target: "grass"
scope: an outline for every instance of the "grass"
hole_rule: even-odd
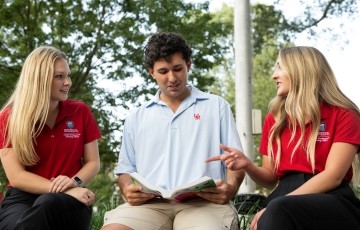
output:
[[[116,208],[120,203],[121,201],[119,197],[115,195],[110,198],[111,199],[105,198],[101,199],[94,204],[93,207],[93,213],[91,222],[89,230],[97,230],[101,229],[102,225],[103,225],[104,215],[106,211]]]
[[[245,194],[240,194],[235,197],[233,201],[235,207],[238,213],[239,219],[239,229],[241,230],[245,230],[249,229],[253,216],[260,210],[264,207],[264,204],[265,196],[258,194],[252,193],[249,193]]]

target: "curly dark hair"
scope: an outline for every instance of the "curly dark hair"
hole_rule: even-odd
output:
[[[183,57],[186,62],[190,61],[191,56],[192,52],[191,47],[187,43],[185,39],[179,34],[172,32],[159,32],[152,35],[148,40],[145,46],[144,51],[145,58],[144,56],[144,63],[147,68],[153,68],[154,63],[161,58],[165,58],[168,62],[170,57],[173,53],[181,52]]]

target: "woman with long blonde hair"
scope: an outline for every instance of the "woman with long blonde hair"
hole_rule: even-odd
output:
[[[220,156],[212,157],[206,161],[223,160],[230,170],[243,170],[258,184],[269,189],[274,189],[266,201],[267,206],[256,214],[251,224],[251,229],[281,230],[304,229],[360,229],[360,202],[356,197],[350,186],[350,181],[357,183],[359,178],[359,166],[358,155],[360,144],[360,112],[358,108],[339,88],[332,70],[323,54],[317,48],[300,46],[282,49],[279,53],[272,78],[276,83],[277,95],[270,103],[270,110],[265,119],[259,151],[263,156],[262,166],[258,167],[241,152],[235,149],[225,146],[220,147],[227,153]]]
[[[88,229],[92,213],[91,206],[95,200],[95,194],[84,186],[92,180],[99,170],[100,166],[99,154],[97,141],[100,137],[100,132],[96,122],[89,108],[82,102],[67,99],[71,84],[70,71],[65,54],[53,46],[41,46],[30,53],[26,59],[16,86],[13,93],[0,112],[0,158],[9,183],[5,198],[1,204],[0,213],[0,229],[4,230],[21,229]]]

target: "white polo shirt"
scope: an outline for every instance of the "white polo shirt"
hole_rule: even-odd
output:
[[[221,97],[203,92],[190,85],[191,93],[183,102],[175,113],[160,99],[160,89],[154,97],[154,98],[132,112],[127,118],[125,122],[121,149],[115,173],[117,175],[136,171],[150,182],[166,189],[170,190],[177,186],[185,184],[204,176],[209,176],[215,179],[225,179],[225,166],[219,161],[208,163],[204,162],[208,157],[221,154],[219,146],[220,143],[242,150],[234,119],[228,102]]]

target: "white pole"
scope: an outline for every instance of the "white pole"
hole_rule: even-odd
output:
[[[235,91],[236,113],[236,119],[237,127],[244,150],[246,156],[253,161],[254,160],[253,147],[252,122],[252,86],[251,82],[252,70],[252,54],[251,37],[250,4],[250,0],[235,0],[234,13],[234,32],[235,64]],[[255,190],[255,183],[246,175],[244,180],[239,189],[239,193],[253,193]]]

